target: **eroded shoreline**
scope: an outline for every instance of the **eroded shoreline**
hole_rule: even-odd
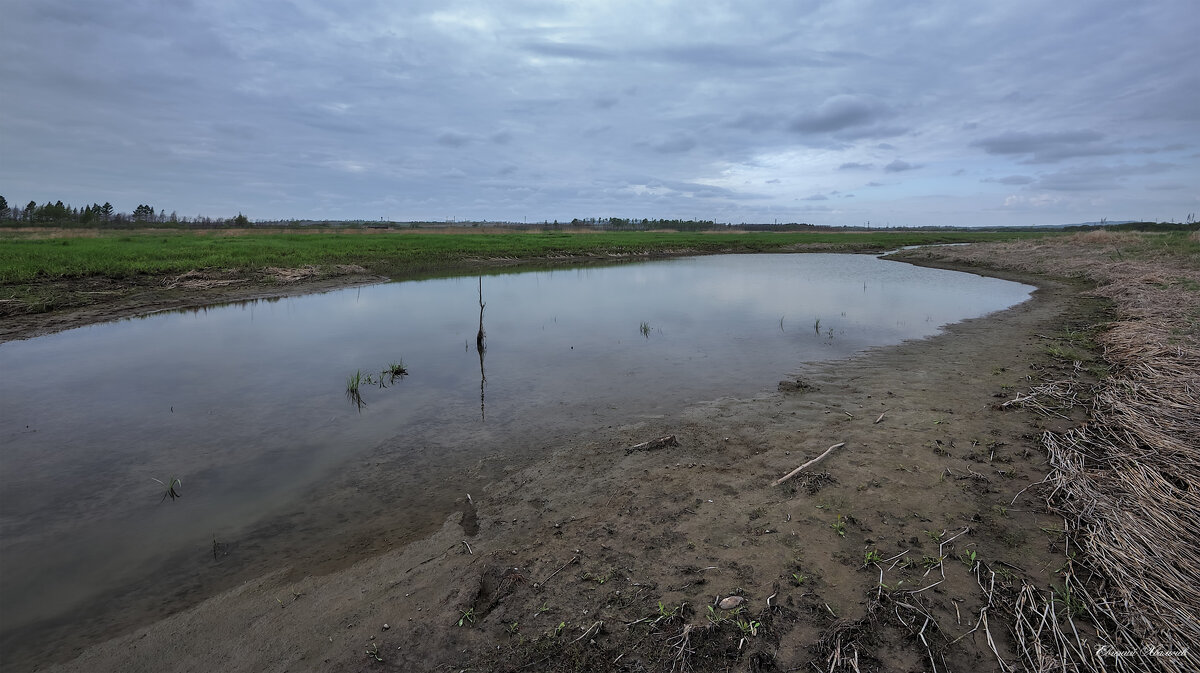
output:
[[[489,655],[497,634],[484,625],[511,627],[534,643],[536,628],[570,627],[599,611],[615,600],[629,622],[660,601],[702,614],[707,601],[692,588],[712,584],[716,594],[741,589],[756,606],[781,583],[776,606],[804,604],[814,587],[841,619],[853,615],[870,578],[855,570],[865,550],[927,535],[915,525],[940,529],[996,515],[978,503],[948,515],[939,503],[965,492],[958,478],[948,481],[937,465],[947,459],[925,435],[953,426],[978,438],[936,440],[954,445],[984,441],[994,429],[1020,442],[1021,414],[983,412],[963,406],[963,394],[944,389],[989,356],[999,362],[1023,355],[1011,350],[1012,332],[1045,331],[1066,308],[1068,292],[1058,286],[1039,290],[1036,299],[999,314],[957,325],[938,337],[865,354],[849,363],[816,367],[804,376],[814,387],[803,393],[772,393],[750,400],[725,400],[704,404],[676,417],[610,430],[597,428],[570,445],[555,448],[547,461],[493,483],[472,498],[480,530],[471,537],[456,524],[447,524],[438,534],[324,575],[286,572],[253,582],[87,652],[68,667],[77,670],[138,670],[137,661],[149,668],[166,653],[157,648],[188,648],[198,661],[218,668],[283,670],[315,659],[340,671],[358,668],[370,643],[383,643],[410,667],[433,671],[435,662],[462,667]],[[764,486],[795,459],[842,434],[848,438],[846,450],[823,465],[830,480],[816,490],[829,509],[819,509],[804,485],[794,493]],[[231,611],[276,634],[282,658],[271,663],[248,641],[223,644]],[[818,612],[808,628],[769,629],[796,656],[803,656],[802,641],[825,624]],[[623,448],[660,434],[676,434],[682,446],[658,452],[625,455]],[[1022,375],[999,363],[966,383],[967,388],[996,387]],[[493,602],[482,585],[501,582],[510,563],[526,581],[512,580],[512,592]],[[656,586],[636,599],[611,599],[609,589]],[[565,585],[531,586],[573,558],[578,559],[556,575]],[[1039,476],[1033,456],[1016,458],[1029,481]],[[926,488],[910,489],[929,480],[950,489],[934,498]],[[904,456],[889,467],[871,466],[894,449]],[[295,630],[329,630],[327,637],[311,642]],[[324,607],[295,619],[309,596]],[[944,351],[969,346],[956,368]],[[872,523],[871,507],[884,508],[889,523]],[[522,659],[521,646],[503,652],[513,663]],[[374,622],[390,624],[388,632],[362,630]],[[794,572],[811,578],[788,591]],[[797,540],[821,540],[802,554]],[[886,538],[874,530],[879,527],[902,527]],[[465,610],[480,621],[457,626]],[[900,490],[920,500],[892,502]],[[439,562],[405,566],[419,555]],[[881,494],[876,505],[863,504],[866,493]],[[845,517],[845,536],[836,535],[837,517]],[[979,414],[1002,425],[983,428]],[[130,640],[147,658],[131,657]],[[708,569],[688,582],[692,567]],[[986,409],[992,390],[976,400]],[[906,509],[923,521],[903,521]],[[1023,348],[1036,355],[1036,338]],[[396,575],[419,578],[397,584]],[[280,607],[279,596],[295,603]],[[355,596],[348,584],[362,584]],[[901,442],[897,432],[913,433]],[[1011,377],[991,373],[999,367]]]

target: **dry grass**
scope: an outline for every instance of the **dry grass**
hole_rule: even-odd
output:
[[[1021,402],[1048,415],[1090,396],[1088,423],[1064,433],[1045,433],[1042,439],[1052,468],[1045,482],[1048,506],[1063,516],[1078,556],[1070,555],[1062,587],[1048,592],[1026,586],[1010,607],[1025,668],[1037,671],[1117,670],[1194,670],[1196,653],[1170,655],[1200,642],[1200,471],[1200,256],[1195,251],[1200,235],[1177,236],[1181,246],[1165,246],[1151,234],[1092,232],[1061,239],[988,244],[921,252],[932,258],[1089,279],[1097,284],[1094,293],[1114,301],[1118,318],[1096,339],[1112,372],[1080,398],[1078,379],[1054,382],[1036,388]],[[1100,643],[1087,645],[1075,631],[1074,617],[1086,616],[1094,623]],[[1126,656],[1100,656],[1105,650]]]

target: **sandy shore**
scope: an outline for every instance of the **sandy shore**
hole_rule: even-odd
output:
[[[831,657],[855,658],[862,670],[921,670],[933,660],[952,669],[999,670],[998,657],[1013,662],[1018,656],[998,606],[1004,586],[1026,581],[1046,587],[1065,558],[1057,519],[1020,491],[1042,479],[1048,469],[1036,437],[1045,428],[1063,429],[1073,423],[997,406],[1063,365],[1045,352],[1047,343],[1066,328],[1084,329],[1103,319],[1101,307],[1064,282],[1013,275],[1040,287],[1032,300],[1006,311],[953,326],[933,338],[869,352],[850,361],[817,365],[752,399],[711,399],[673,416],[616,428],[580,428],[577,438],[547,448],[543,460],[493,480],[469,498],[461,486],[479,475],[443,485],[462,505],[436,533],[322,574],[321,568],[285,567],[104,643],[65,643],[32,659],[6,660],[6,670],[118,671],[487,670],[793,670],[829,667]],[[778,487],[771,482],[839,442],[845,444],[814,468]],[[641,442],[670,435],[677,445],[628,451]],[[744,599],[738,607],[714,607],[730,595]]]

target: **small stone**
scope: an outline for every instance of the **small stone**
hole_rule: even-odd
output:
[[[390,628],[389,624],[385,623],[384,623],[382,627],[382,630],[385,631],[389,630]]]
[[[728,610],[736,608],[746,601],[742,596],[730,596],[721,600],[718,605],[721,609]]]

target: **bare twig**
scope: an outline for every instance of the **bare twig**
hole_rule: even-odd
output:
[[[635,451],[642,450],[648,450],[657,449],[669,446],[677,446],[678,442],[675,435],[669,435],[640,443],[630,447],[626,448],[625,453],[629,454]]]
[[[562,566],[540,583],[537,583],[538,587],[545,584],[564,569],[570,565],[577,562],[580,558],[577,556],[573,556],[572,559]]]
[[[835,450],[845,445],[845,442],[840,442],[830,447],[819,456],[809,461],[792,471],[772,483],[772,486],[777,486],[798,474],[806,468],[819,462]]]
[[[602,620],[595,622],[585,630],[581,636],[575,639],[572,643],[582,640],[591,634],[594,629],[598,634],[601,627],[602,627],[604,622]]]

